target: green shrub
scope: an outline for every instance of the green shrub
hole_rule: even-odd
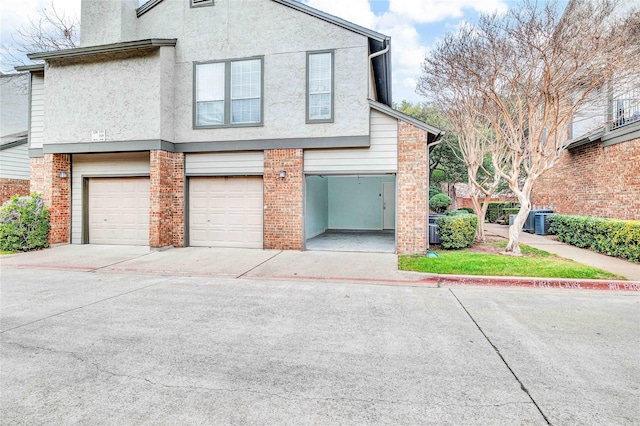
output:
[[[429,185],[429,199],[433,198],[435,195],[443,193],[441,188],[439,186],[435,185],[431,185],[430,187]]]
[[[511,209],[518,208],[519,211],[519,203],[515,202],[489,202],[489,204],[486,215],[486,220],[491,223],[496,223],[498,219],[505,216],[504,209]]]
[[[461,208],[460,208],[456,211],[462,211],[466,212],[470,214],[475,214],[475,210],[474,212],[473,208],[467,207],[463,207]]]
[[[49,214],[48,210],[41,195],[35,194],[32,196],[14,196],[0,208],[0,250],[9,251],[25,251],[48,247],[48,236],[50,227]]]
[[[429,200],[429,205],[430,209],[436,213],[443,213],[452,203],[451,198],[445,194],[441,193],[437,194]]]
[[[549,216],[550,227],[549,231],[557,236],[560,241],[579,247],[586,248],[612,256],[620,257],[635,262],[640,262],[640,221],[631,221],[583,216],[554,214]]]
[[[448,249],[457,249],[469,247],[473,244],[477,229],[478,223],[477,215],[465,213],[448,216],[439,217],[436,221],[438,228],[438,234],[443,248]]]

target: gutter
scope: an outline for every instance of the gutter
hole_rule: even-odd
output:
[[[387,53],[390,49],[390,44],[385,40],[386,47],[384,49],[369,55],[368,78],[368,97],[371,99],[377,99],[377,97],[371,97],[371,90],[372,86],[375,87],[375,82],[372,82],[372,71],[373,65],[372,60],[377,57]]]

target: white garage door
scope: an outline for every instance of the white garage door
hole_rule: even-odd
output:
[[[253,248],[263,248],[263,181],[261,177],[195,177],[189,179],[189,238],[191,246],[222,247]]]
[[[149,245],[150,182],[148,178],[90,178],[89,183],[88,211],[89,233],[89,244]]]

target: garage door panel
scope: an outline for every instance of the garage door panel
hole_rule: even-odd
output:
[[[220,177],[200,178],[190,178],[189,191],[190,245],[197,246],[263,248],[263,216],[262,177]]]
[[[149,196],[150,186],[148,178],[90,178],[89,183],[88,215],[89,219],[89,243],[96,244],[149,245]]]

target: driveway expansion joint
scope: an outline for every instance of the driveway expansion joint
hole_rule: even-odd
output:
[[[498,347],[494,344],[475,319],[466,307],[453,291],[451,288],[449,291],[459,304],[477,328],[494,350],[503,363],[519,384],[521,389],[528,397],[548,425],[552,424],[523,383],[501,353]]]
[[[282,253],[282,249],[272,256],[260,263],[254,266],[248,270],[239,275],[235,277],[236,279],[244,277],[246,275],[252,271],[258,268],[266,263],[270,261]]]

